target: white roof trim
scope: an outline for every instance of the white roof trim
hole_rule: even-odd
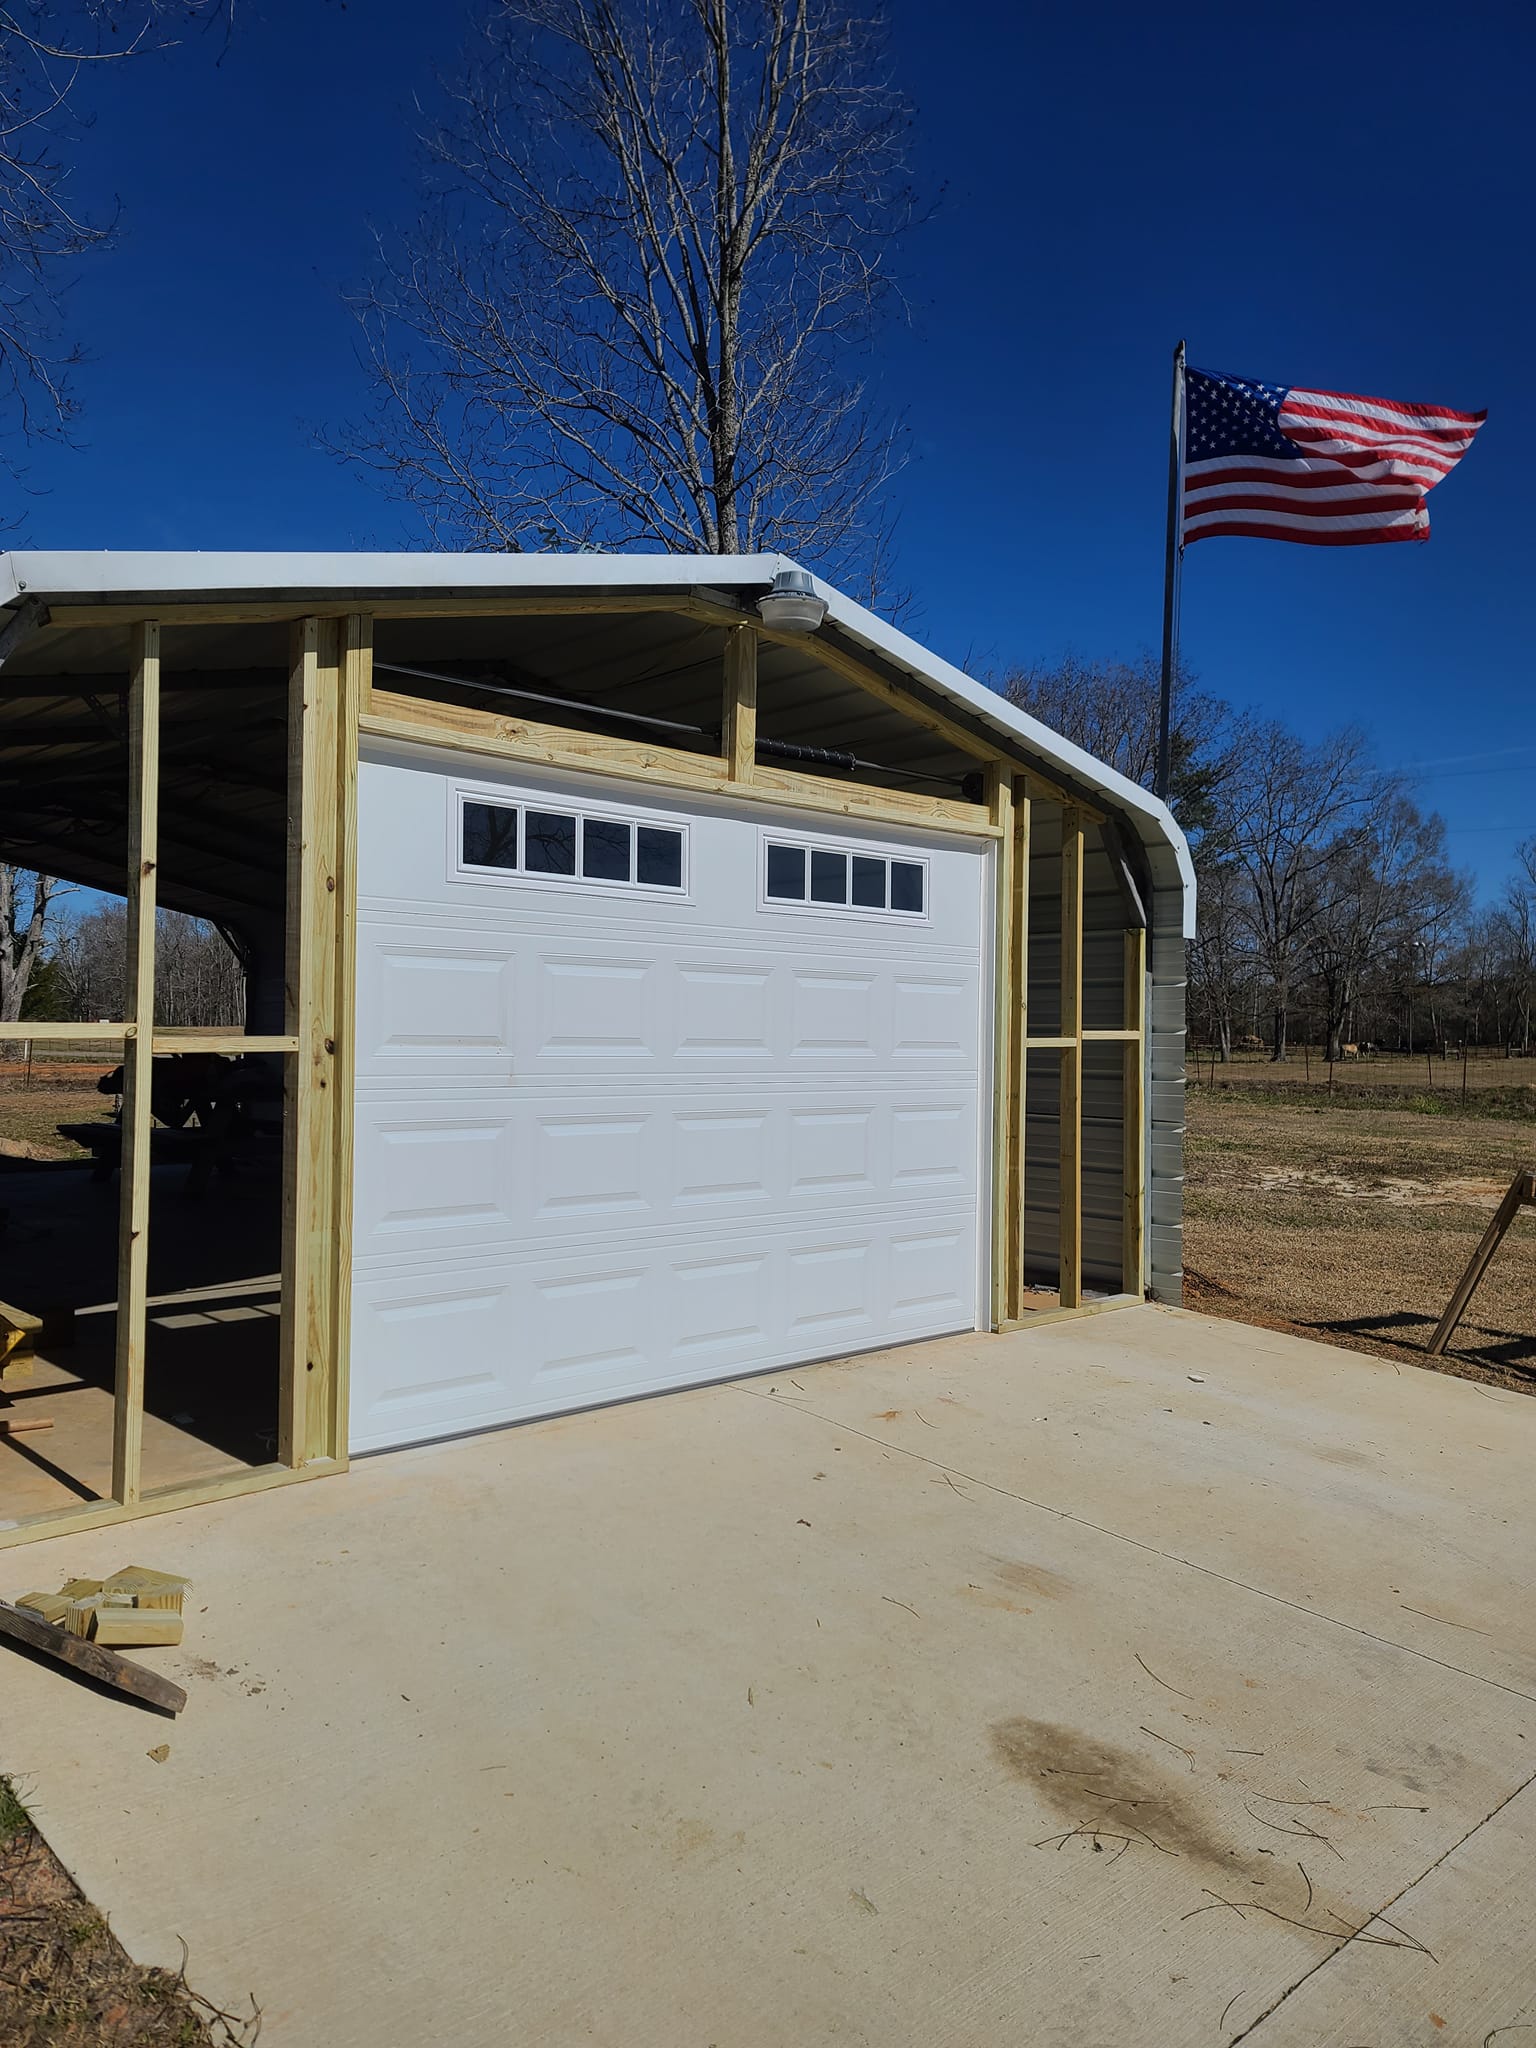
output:
[[[323,595],[332,601],[355,594],[554,590],[663,593],[713,586],[768,585],[781,568],[799,566],[783,555],[691,556],[661,554],[233,553],[25,551],[0,556],[0,606],[27,596],[85,601],[151,594],[167,600],[194,601],[216,594],[239,598]],[[973,713],[1003,735],[1057,766],[1077,784],[1132,820],[1153,861],[1155,886],[1181,889],[1183,936],[1194,936],[1195,882],[1187,842],[1168,809],[1150,793],[1043,725],[820,579],[815,581],[833,622],[850,638]]]

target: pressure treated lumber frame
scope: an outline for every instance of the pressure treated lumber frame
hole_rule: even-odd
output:
[[[248,1034],[233,1029],[159,1026],[154,1023],[161,629],[159,620],[133,620],[128,694],[127,1016],[80,1025],[31,1022],[0,1026],[0,1041],[120,1048],[124,1072],[111,1497],[36,1514],[0,1530],[1,1547],[242,1494],[345,1469],[346,1353],[350,1291],[352,1007],[355,884],[357,711],[371,674],[371,620],[356,613],[295,622],[289,700],[286,1028],[282,1033]],[[190,1051],[281,1056],[285,1075],[282,1308],[278,1462],[195,1482],[145,1488],[142,1455],[151,1203],[151,1072],[154,1055]]]
[[[993,1165],[990,1323],[1003,1331],[1096,1312],[1141,1299],[1145,1238],[1145,933],[1126,933],[1124,1023],[1112,1030],[1082,1028],[1083,830],[1104,815],[834,641],[780,633],[710,592],[671,595],[554,594],[529,598],[381,600],[369,609],[318,603],[300,618],[284,603],[164,605],[155,619],[130,606],[73,605],[54,609],[45,629],[123,623],[134,629],[130,686],[129,1015],[97,1023],[0,1025],[0,1041],[119,1048],[126,1072],[112,1498],[34,1516],[0,1533],[0,1547],[242,1494],[345,1469],[349,1333],[358,737],[465,750],[516,763],[612,776],[682,794],[749,795],[752,803],[967,838],[990,846],[993,865]],[[141,1465],[149,1210],[149,1082],[154,1055],[190,1051],[273,1054],[284,1059],[285,1105],[279,1462],[188,1484],[143,1488]],[[264,1035],[153,1024],[161,625],[275,623],[290,625],[288,920],[285,1030]],[[720,754],[706,755],[375,690],[371,682],[375,619],[616,615],[667,612],[725,628]],[[756,761],[758,645],[763,641],[795,648],[979,763],[986,785],[983,805],[804,773]],[[1124,1046],[1124,1292],[1083,1304],[1081,1276],[1082,1048],[1097,1041]],[[1023,1311],[1027,1059],[1036,1049],[1059,1052],[1061,1112],[1060,1309]],[[1029,885],[1032,805],[1043,801],[1063,807],[1061,1029],[1049,1037],[1028,1034]]]

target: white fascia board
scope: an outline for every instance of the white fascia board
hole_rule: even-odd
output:
[[[191,603],[214,594],[249,599],[322,597],[330,603],[390,593],[514,593],[529,589],[665,595],[709,586],[768,588],[778,570],[800,566],[782,554],[710,555],[551,553],[214,553],[159,551],[21,551],[0,556],[0,607],[26,596],[86,600],[143,595]],[[851,639],[979,716],[1005,739],[1021,743],[1132,821],[1154,864],[1154,885],[1182,890],[1184,937],[1194,936],[1195,880],[1186,840],[1167,808],[1156,798],[818,578],[813,580],[833,622]]]
[[[301,593],[339,601],[354,593],[470,591],[513,592],[527,588],[666,593],[714,583],[768,585],[787,559],[778,555],[710,556],[526,553],[212,553],[165,551],[22,551],[6,555],[0,563],[0,606],[28,594],[87,600],[149,593],[193,602],[212,593],[255,599]]]

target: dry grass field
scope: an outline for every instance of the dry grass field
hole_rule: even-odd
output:
[[[1457,1072],[1453,1086],[1417,1092],[1403,1086],[1403,1065],[1396,1062],[1398,1087],[1340,1085],[1331,1103],[1324,1086],[1277,1082],[1274,1067],[1231,1085],[1192,1082],[1189,1090],[1185,1259],[1190,1307],[1536,1392],[1536,1211],[1521,1211],[1475,1296],[1444,1360],[1430,1362],[1425,1348],[1458,1277],[1516,1169],[1536,1162],[1536,1090],[1509,1069],[1536,1063],[1500,1063],[1462,1106]]]

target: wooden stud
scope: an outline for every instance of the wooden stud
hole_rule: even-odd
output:
[[[1017,778],[1014,791],[1013,924],[1012,950],[1014,983],[1015,1033],[1012,1082],[1014,1095],[1010,1129],[1009,1184],[1013,1207],[1009,1253],[1011,1298],[1010,1315],[1020,1315],[1023,1306],[1027,1131],[1029,895],[1030,879],[1031,800],[1025,778]]]
[[[434,704],[376,689],[372,693],[373,711],[359,718],[363,736],[419,746],[451,746],[495,758],[589,774],[612,775],[649,786],[707,794],[740,795],[724,759],[453,706]],[[758,763],[750,790],[755,803],[982,838],[998,836],[983,807],[954,800],[783,771]]]
[[[127,848],[126,1006],[137,1031],[124,1042],[119,1205],[112,1495],[124,1507],[137,1503],[141,1490],[144,1379],[147,1335],[147,1279],[151,1197],[151,1109],[155,972],[160,673],[160,627],[158,621],[140,621],[134,626],[130,682],[127,694],[129,793]]]
[[[1016,880],[1014,871],[1013,776],[997,761],[986,769],[986,798],[989,817],[999,834],[993,858],[993,969],[994,999],[993,1010],[992,1229],[990,1325],[995,1328],[1013,1313],[1012,1247],[1014,1214],[1011,1164],[1014,1154],[1015,1074],[1018,1021],[1013,947]]]
[[[1132,928],[1124,933],[1124,1071],[1122,1097],[1123,1139],[1122,1181],[1124,1208],[1122,1255],[1122,1288],[1140,1298],[1144,1290],[1146,1179],[1145,1083],[1145,1036],[1144,1032],[1146,931]]]
[[[1075,806],[1065,806],[1062,812],[1061,934],[1060,962],[1062,1035],[1068,1042],[1060,1052],[1059,1207],[1059,1302],[1064,1309],[1081,1306],[1082,1266],[1082,969],[1084,898],[1083,879],[1084,832],[1082,815]]]
[[[310,1457],[344,1465],[348,1455],[353,1209],[353,1136],[354,1132],[359,715],[372,691],[373,620],[355,613],[342,623],[336,756],[336,889],[331,896],[332,938],[336,962],[331,1036],[334,1046],[331,1091],[333,1174],[333,1211],[330,1242],[331,1346],[324,1384],[312,1405]]]
[[[750,626],[731,629],[726,638],[722,731],[722,752],[731,782],[752,783],[756,765],[757,705],[757,634]]]
[[[282,1346],[278,1452],[285,1464],[298,1465],[323,1454],[334,1357],[334,1292],[329,1279],[335,1217],[335,1134],[332,1112],[337,968],[334,905],[337,888],[337,763],[341,621],[310,616],[293,628],[290,674],[286,1023],[301,1047],[285,1064]]]

